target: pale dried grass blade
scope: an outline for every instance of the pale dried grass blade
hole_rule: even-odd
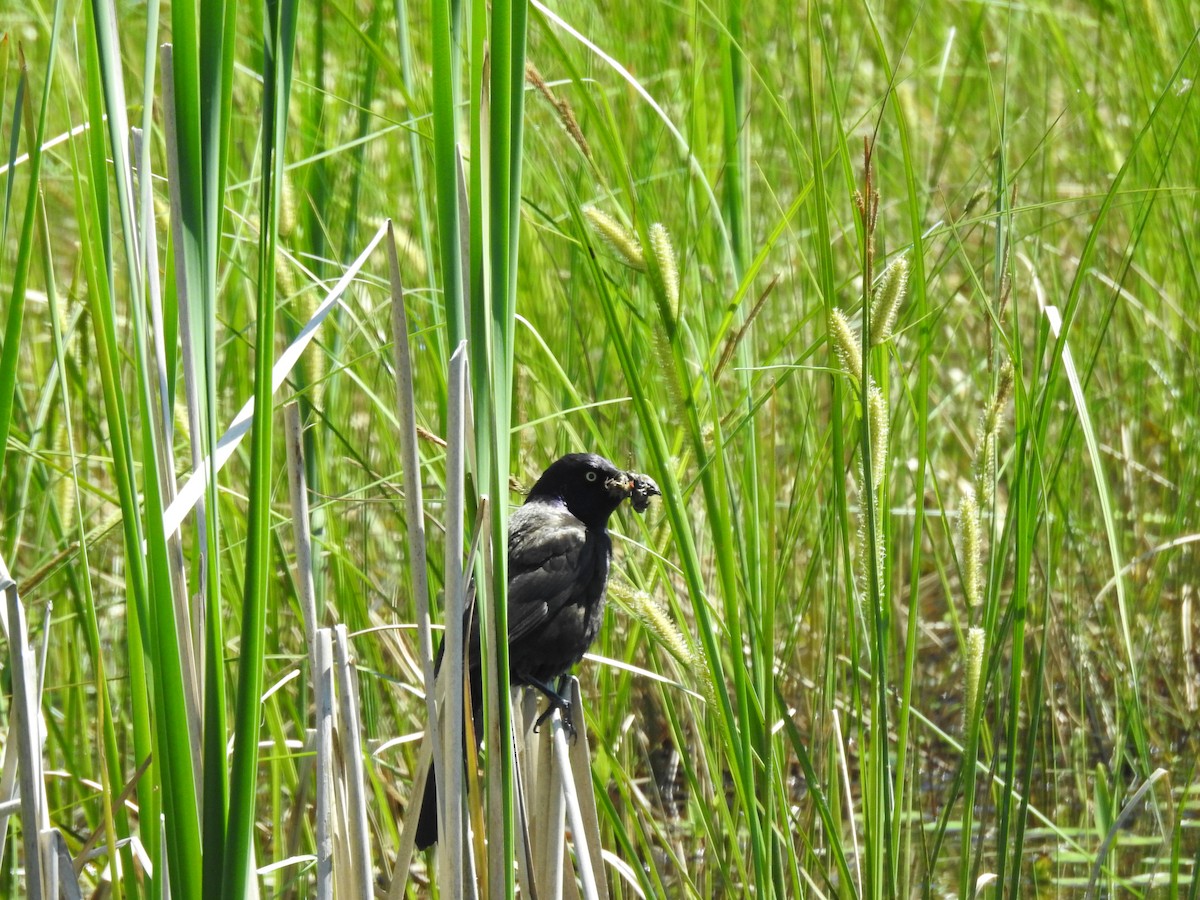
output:
[[[575,836],[576,854],[586,897],[609,900],[607,881],[603,876],[603,856],[598,817],[591,775],[591,758],[587,732],[584,722],[583,701],[577,677],[571,676],[568,688],[572,711],[578,718],[578,737],[569,748],[569,762],[566,766],[571,779],[564,778],[564,792],[568,805],[568,811],[572,813],[571,826]],[[559,734],[555,733],[555,750],[559,751]],[[588,893],[589,882],[593,893]],[[570,808],[573,801],[576,808]]]
[[[334,757],[333,648],[332,629],[322,628],[316,632],[314,649],[315,665],[313,676],[316,723],[315,738],[316,772],[316,807],[315,814],[317,899],[322,900],[333,900],[333,835],[332,831],[334,784]]]
[[[358,694],[354,662],[349,649],[347,627],[340,623],[334,630],[334,654],[337,673],[340,721],[339,731],[345,776],[348,834],[352,856],[353,878],[356,888],[355,897],[370,897],[373,893],[370,835],[368,827]]]
[[[25,861],[26,895],[37,900],[45,895],[46,860],[42,858],[39,832],[47,816],[43,801],[44,787],[42,768],[36,666],[32,649],[29,645],[25,616],[16,586],[7,569],[4,560],[0,557],[0,593],[5,594],[13,697],[11,729],[16,730],[17,768]],[[13,743],[11,730],[8,743]]]
[[[290,345],[281,353],[272,370],[272,393],[276,392],[289,375],[315,334],[385,235],[387,225],[385,221],[377,230],[362,252],[346,270]],[[183,519],[202,496],[207,483],[209,464],[207,459],[195,469],[164,513],[164,528],[168,535],[178,530]],[[232,455],[251,427],[254,409],[254,400],[252,396],[243,406],[218,442],[215,452],[215,470],[219,471]]]

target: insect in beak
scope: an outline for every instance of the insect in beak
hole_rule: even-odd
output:
[[[642,514],[649,506],[651,496],[661,496],[662,492],[652,478],[644,474],[637,473],[633,475],[633,484],[631,496],[631,502],[635,511]]]

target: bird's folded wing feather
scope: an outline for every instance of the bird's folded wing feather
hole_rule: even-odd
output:
[[[583,523],[564,508],[539,505],[537,509],[523,507],[515,513],[510,523],[509,542],[508,628],[510,644],[538,627],[569,601],[577,586],[579,574],[587,546],[587,530]]]

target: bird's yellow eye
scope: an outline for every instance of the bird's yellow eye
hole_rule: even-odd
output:
[[[587,471],[585,474],[586,479],[590,482],[595,482],[598,476],[596,472],[592,471]]]

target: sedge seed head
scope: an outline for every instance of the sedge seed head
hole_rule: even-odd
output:
[[[646,265],[641,246],[635,237],[622,225],[617,220],[595,207],[587,207],[582,211],[592,227],[626,265],[637,271],[646,271]]]
[[[977,717],[986,638],[984,628],[973,627],[968,630],[965,648],[966,694],[964,704],[965,727]]]
[[[654,633],[664,647],[680,662],[686,666],[692,665],[695,656],[684,635],[676,625],[666,608],[645,591],[629,590],[622,587],[617,590],[628,608],[644,626]]]
[[[1006,359],[1000,371],[997,381],[997,388],[988,412],[988,432],[993,434],[998,430],[999,420],[1007,405],[1012,395],[1015,383],[1015,371],[1010,359]]]
[[[889,440],[889,412],[887,402],[882,391],[876,384],[871,383],[868,390],[868,408],[871,442],[873,484],[877,490],[881,487],[886,469]]]
[[[285,238],[289,237],[293,232],[297,222],[296,200],[294,186],[290,177],[285,173],[282,180],[282,189],[280,197],[278,228],[279,236]]]
[[[986,508],[991,505],[994,495],[996,471],[996,435],[984,435],[977,452],[976,473],[976,488],[978,503],[981,508]]]
[[[684,409],[686,403],[683,389],[677,376],[673,351],[670,338],[663,327],[656,327],[654,331],[654,347],[665,382],[669,394],[675,409]]]
[[[982,601],[983,586],[981,532],[979,508],[975,492],[968,487],[963,497],[959,508],[961,534],[962,562],[964,570],[964,592],[968,607],[975,608]]]
[[[651,251],[655,259],[656,281],[655,287],[669,323],[672,328],[679,318],[679,283],[678,270],[672,243],[667,229],[660,223],[655,223],[650,226],[648,237]]]
[[[840,309],[835,307],[832,311],[829,324],[830,334],[836,354],[844,371],[853,378],[856,383],[861,384],[863,369],[859,340],[853,331],[845,315]]]
[[[323,379],[326,373],[326,358],[320,347],[314,346],[302,355],[300,368],[303,372],[306,383],[309,387],[310,397],[314,405],[319,406],[323,399]],[[313,290],[301,290],[295,295],[296,312],[301,322],[307,324],[315,314],[318,306],[318,297]],[[283,260],[279,260],[276,269],[281,285],[294,284],[293,274]]]
[[[560,99],[555,104],[561,124],[578,147],[586,159],[592,160],[592,152],[575,115],[572,107],[566,99]]]
[[[875,292],[870,313],[870,346],[876,346],[890,339],[894,328],[900,306],[905,298],[909,268],[907,258],[901,255],[885,271]]]

